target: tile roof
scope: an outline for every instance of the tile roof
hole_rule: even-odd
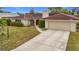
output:
[[[29,14],[28,12],[28,14],[16,16],[14,17],[8,17],[7,18],[18,19],[23,19],[27,20],[34,19],[38,19],[42,18],[42,14],[38,13],[39,14]],[[5,17],[3,17],[5,18],[7,17]]]
[[[56,20],[79,20],[79,18],[75,16],[62,13],[58,13],[60,14],[55,14],[47,17],[43,19],[47,19]]]
[[[42,14],[40,13],[36,14],[34,14],[31,16],[35,19],[39,19],[42,18]]]

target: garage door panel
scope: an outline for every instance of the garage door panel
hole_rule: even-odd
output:
[[[67,30],[70,31],[70,23],[68,22],[59,22],[55,21],[57,22],[53,21],[55,22],[51,21],[53,22],[49,21],[48,23],[49,25],[47,26],[51,29],[63,30]]]

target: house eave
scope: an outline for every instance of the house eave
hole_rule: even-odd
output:
[[[53,20],[47,19],[44,21],[60,21],[58,22],[62,21],[65,22],[63,21],[74,22],[79,22],[79,20]]]

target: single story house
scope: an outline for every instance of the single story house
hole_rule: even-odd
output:
[[[46,17],[42,18],[45,20],[45,28],[50,29],[58,30],[62,30],[74,32],[78,31],[79,27],[79,25],[76,24],[79,24],[79,18],[75,16],[62,13],[58,13],[60,14],[56,14]]]
[[[7,17],[13,22],[17,21],[18,22],[22,22],[24,26],[26,26],[30,25],[30,23],[31,17],[27,15],[18,15],[20,16],[11,17]]]
[[[73,16],[75,15],[70,15],[62,13],[56,14],[48,13],[44,12],[46,13],[41,14],[43,13],[31,14],[27,13],[23,15],[19,15],[18,17],[18,15],[13,17],[6,17],[8,18],[13,22],[18,21],[19,23],[19,21],[23,23],[24,25],[25,26],[37,24],[39,20],[44,19],[45,21],[45,28],[50,29],[61,30],[70,31],[74,32],[79,31],[79,17]]]
[[[5,17],[3,18],[8,18],[9,19],[13,22],[18,21],[18,22],[22,22],[24,26],[35,25],[33,24],[37,22],[35,21],[39,22],[37,21],[42,18],[42,14],[41,13],[35,14],[30,14],[28,13],[26,14],[13,17]]]

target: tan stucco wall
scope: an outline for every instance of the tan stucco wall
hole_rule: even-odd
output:
[[[76,22],[64,21],[51,21],[45,20],[45,28],[58,30],[63,30],[75,32],[76,30]]]
[[[23,26],[27,26],[30,25],[30,21],[28,20],[21,20],[21,22],[25,25]]]

